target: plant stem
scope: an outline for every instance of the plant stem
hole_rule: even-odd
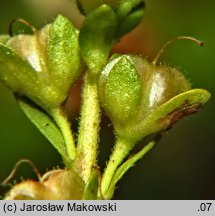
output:
[[[100,110],[98,96],[98,92],[96,79],[91,79],[90,73],[86,73],[85,77],[85,81],[83,89],[82,99],[83,103],[82,106],[80,124],[78,141],[77,152],[77,158],[75,162],[75,168],[76,170],[85,182],[88,182],[91,174],[92,167],[96,164],[97,154],[98,142],[98,138],[100,118]]]
[[[101,189],[102,195],[105,194],[109,187],[113,176],[115,172],[118,167],[122,162],[128,154],[131,149],[132,149],[133,145],[133,144],[123,139],[118,138],[116,142],[115,147],[113,151],[106,168],[104,172],[101,184]]]
[[[121,165],[118,167],[114,174],[109,187],[105,194],[101,194],[106,198],[104,199],[111,199],[113,195],[115,188],[115,187],[117,183],[123,176],[137,161],[141,159],[150,151],[154,148],[157,142],[157,140],[153,140],[151,141],[143,147],[144,148],[137,153],[131,157]]]
[[[68,156],[70,160],[74,161],[76,157],[76,150],[74,138],[72,132],[70,123],[65,115],[64,115],[62,110],[60,109],[62,108],[51,109],[51,115],[54,119],[56,123],[60,129],[62,134],[63,135],[66,147]]]

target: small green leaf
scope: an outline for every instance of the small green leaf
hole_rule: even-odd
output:
[[[48,37],[47,50],[47,60],[49,72],[48,71],[50,81],[49,82],[53,87],[58,89],[59,94],[59,98],[62,98],[62,102],[68,94],[68,92],[71,86],[78,77],[79,73],[79,66],[80,60],[79,53],[78,36],[75,29],[70,21],[66,18],[61,15],[59,15],[55,20],[50,29]]]
[[[118,6],[116,10],[116,13],[119,20],[119,25],[117,31],[117,37],[119,38],[126,34],[135,28],[141,21],[143,17],[144,13],[144,9],[145,5],[143,1],[144,0],[122,0]]]
[[[105,65],[114,41],[117,24],[117,19],[115,13],[110,6],[106,5],[102,5],[95,10],[88,14],[88,15],[84,21],[82,26],[80,30],[79,39],[80,46],[81,50],[81,54],[84,60],[91,72],[91,73],[98,74],[104,65]]]
[[[109,187],[105,195],[103,196],[107,199],[111,199],[111,198],[113,194],[117,183],[130,168],[134,166],[137,161],[141,159],[155,146],[156,142],[154,139],[153,141],[149,142],[143,149],[134,155],[132,156],[119,167],[117,169],[112,179]]]
[[[38,129],[51,143],[58,151],[61,155],[66,163],[67,162],[68,162],[67,152],[62,134],[61,133],[56,125],[50,117],[41,109],[30,101],[23,98],[17,98],[19,106],[20,106],[23,111],[29,119]]]
[[[142,1],[144,0],[121,0],[120,4],[119,4],[117,9],[116,12],[119,19],[121,20],[125,19],[128,15],[132,14],[132,12],[137,11],[144,8],[145,6],[144,2]]]

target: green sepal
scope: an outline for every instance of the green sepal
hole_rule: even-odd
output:
[[[140,104],[142,92],[141,87],[141,81],[137,71],[134,66],[129,59],[125,56],[120,56],[113,59],[108,64],[104,69],[101,74],[99,82],[99,86],[100,98],[103,106],[114,124],[118,124],[123,125],[127,123],[130,119],[131,121],[133,116],[137,115],[138,109],[137,109]]]
[[[53,24],[49,24],[45,26],[39,31],[35,30],[33,35],[23,34],[12,37],[7,41],[5,46],[1,44],[0,51],[1,55],[0,60],[2,63],[0,71],[1,72],[0,79],[4,82],[6,86],[10,87],[12,91],[25,95],[43,108],[48,111],[61,105],[67,99],[70,88],[80,74],[79,66],[80,60],[79,51],[78,36],[76,31],[71,22],[66,18],[60,15],[55,20]],[[6,61],[3,60],[7,57]]]
[[[120,127],[116,128],[117,134],[120,135],[125,136],[129,139],[137,141],[148,135],[162,131],[167,130],[173,126],[177,121],[188,115],[195,113],[201,109],[204,105],[210,98],[210,93],[203,89],[193,89],[180,94],[174,97],[154,110],[145,118],[133,124],[127,125],[127,127],[121,128]]]
[[[51,106],[56,106],[56,102],[58,97],[58,92],[56,91],[48,85],[41,74],[34,70],[33,68],[27,60],[23,59],[17,52],[10,48],[6,45],[0,43],[0,81],[14,92],[18,93],[20,95],[25,95],[39,105],[48,110]]]
[[[29,119],[38,129],[50,142],[57,150],[59,152],[63,159],[66,164],[70,163],[69,162],[69,159],[67,155],[67,151],[65,145],[64,139],[59,129],[49,115],[45,112],[39,107],[35,104],[29,100],[25,98],[17,97],[18,104]]]
[[[8,39],[9,41],[10,37],[10,36],[6,34],[2,34],[4,35],[0,35],[0,43],[4,43],[7,42]]]
[[[129,157],[122,165],[118,167],[112,179],[109,187],[105,194],[103,194],[104,198],[107,199],[111,199],[115,190],[116,186],[116,185],[118,182],[129,169],[134,166],[137,161],[141,159],[154,147],[157,142],[156,140],[153,140],[143,147],[143,149],[139,151],[139,152],[134,155]]]
[[[119,25],[117,31],[117,37],[119,38],[126,34],[135,28],[142,20],[144,13],[145,4],[144,4],[143,0],[122,0],[116,9],[116,13],[119,20]]]
[[[47,58],[48,70],[49,84],[58,91],[58,97],[59,103],[62,103],[65,99],[71,86],[76,80],[80,74],[79,73],[79,66],[80,60],[79,53],[78,36],[75,29],[70,21],[66,18],[61,15],[59,15],[51,26],[48,37],[47,46]]]
[[[38,100],[38,98],[42,95],[38,91],[42,86],[41,79],[38,73],[35,72],[35,71],[28,62],[24,60],[13,50],[7,46],[3,44],[0,44],[0,79],[6,86],[10,88],[15,92],[19,92],[19,94],[25,94],[27,91],[27,96],[33,99]]]
[[[91,174],[91,175],[88,182],[85,187],[84,194],[82,199],[85,200],[97,200],[99,184],[99,179],[101,175],[98,169],[94,169],[93,167]]]
[[[79,39],[81,54],[91,73],[97,75],[101,70],[106,63],[107,59],[108,59],[109,53],[112,47],[115,36],[117,25],[117,18],[114,12],[110,6],[106,5],[102,5],[90,13],[88,15],[84,21],[79,34]]]

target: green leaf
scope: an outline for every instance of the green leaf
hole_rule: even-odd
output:
[[[135,28],[141,21],[143,17],[144,13],[145,4],[144,4],[143,0],[124,0],[122,1],[121,1],[116,10],[116,13],[119,20],[119,25],[117,31],[117,37],[119,38],[126,34]]]
[[[122,130],[119,128],[118,134],[124,134],[131,139],[139,140],[148,135],[169,129],[174,124],[179,120],[184,117],[192,114],[200,110],[204,105],[210,98],[210,93],[203,89],[193,89],[180,94],[174,97],[154,110],[144,119],[137,124],[130,125]]]
[[[132,13],[137,11],[140,10],[144,9],[145,5],[143,1],[144,0],[121,0],[120,4],[119,4],[117,9],[116,12],[119,19],[122,20],[126,18],[127,16],[132,14]]]
[[[112,196],[114,192],[116,185],[118,182],[129,169],[134,166],[136,162],[142,158],[155,146],[156,142],[154,139],[153,141],[149,142],[143,149],[134,155],[132,156],[125,162],[119,167],[117,169],[112,179],[109,187],[105,195],[103,196],[107,199],[111,199]]]
[[[47,52],[47,60],[49,72],[49,77],[50,81],[49,82],[53,87],[58,89],[59,94],[59,98],[65,99],[71,86],[78,77],[79,75],[79,68],[80,58],[79,53],[78,36],[75,29],[70,21],[66,18],[61,15],[59,15],[55,20],[50,29],[48,37]]]
[[[88,15],[84,21],[82,26],[80,30],[79,39],[80,46],[81,50],[81,54],[84,60],[91,72],[91,73],[98,74],[106,63],[107,60],[114,41],[117,24],[117,19],[115,14],[111,7],[107,5],[102,5],[95,10],[88,14]]]
[[[68,162],[67,152],[62,134],[61,133],[56,125],[50,117],[41,109],[30,101],[25,99],[26,98],[17,98],[18,102],[19,105],[29,119],[38,129],[51,143],[58,151],[61,155],[66,163],[67,162]]]

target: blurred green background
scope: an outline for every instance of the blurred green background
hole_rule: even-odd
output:
[[[214,55],[215,45],[215,1],[209,0],[202,1],[198,0],[145,0],[146,4],[145,18],[140,26],[121,41],[114,50],[118,52],[128,52],[141,53],[152,59],[165,42],[177,36],[188,35],[204,41],[206,45],[202,48],[189,41],[178,41],[166,49],[160,60],[180,69],[188,77],[195,88],[204,88],[212,92],[212,98],[205,108],[198,113],[179,122],[168,132],[164,134],[162,140],[150,154],[129,171],[119,184],[119,188],[116,193],[114,199],[215,199],[215,102],[214,98],[215,88],[215,59]],[[55,150],[28,120],[18,107],[10,91],[0,84],[0,181],[7,177],[13,166],[19,159],[26,158],[31,159],[42,173],[55,166],[62,165],[61,158]],[[19,17],[28,21],[38,28],[53,20],[57,13],[61,13],[70,18],[78,27],[83,19],[79,14],[74,4],[68,0],[13,0],[7,1],[0,0],[0,33],[7,33],[9,24],[12,19]],[[114,140],[109,120],[104,116],[101,134],[100,161],[103,168],[112,147]],[[35,175],[30,167],[23,164],[19,169],[16,176],[17,179],[31,177],[35,179]],[[14,32],[28,31],[23,25],[15,24]],[[78,124],[75,120],[74,125]]]

